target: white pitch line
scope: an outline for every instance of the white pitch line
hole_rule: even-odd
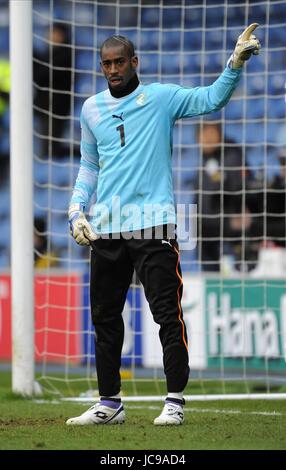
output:
[[[204,413],[227,414],[243,414],[247,415],[270,416],[284,416],[284,413],[277,412],[275,411],[271,412],[263,411],[259,412],[253,411],[233,410],[229,409],[223,409],[201,408],[195,408],[185,407],[183,412]],[[142,406],[144,405],[128,405],[124,404],[126,409],[132,409],[136,410],[137,409],[161,410],[161,406],[148,405]],[[60,405],[61,403],[60,401],[56,400],[34,399],[33,402],[39,404],[47,404]],[[80,405],[87,405],[81,402]]]
[[[283,416],[283,413],[277,412],[275,411],[271,412],[261,411],[263,412],[249,411],[236,410],[216,409],[209,409],[193,408],[185,407],[183,412],[205,413],[226,414],[243,414],[252,415],[273,416]],[[126,405],[124,406],[128,409],[146,409],[146,408],[150,410],[159,410],[162,408],[158,406],[140,406]]]

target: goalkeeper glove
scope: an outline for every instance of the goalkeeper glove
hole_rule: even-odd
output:
[[[257,55],[259,54],[260,44],[259,40],[252,33],[256,28],[260,24],[256,23],[253,23],[247,27],[239,37],[236,44],[234,51],[227,63],[228,67],[235,69],[242,67],[245,61],[249,59],[252,54]]]
[[[90,224],[87,220],[83,211],[83,206],[80,204],[72,204],[69,208],[68,214],[69,218],[70,233],[79,245],[90,245],[90,241],[94,241],[99,237],[94,233]]]

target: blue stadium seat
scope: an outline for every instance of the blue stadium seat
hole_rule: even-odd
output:
[[[70,236],[69,230],[67,222],[58,222],[52,219],[52,223],[48,230],[50,231],[49,237],[51,241],[51,245],[55,248],[57,249],[61,249],[67,247],[68,243],[68,240]]]
[[[68,230],[68,225],[67,214],[62,214],[52,213],[50,220],[49,229],[49,231],[54,232],[52,233],[66,234]]]
[[[181,69],[180,67],[181,63],[181,59],[179,54],[163,54],[161,57],[162,69],[162,73],[165,74],[179,74]]]
[[[77,74],[78,76],[75,82],[75,93],[79,93],[84,95],[89,96],[95,93],[95,80],[96,80],[93,74]]]
[[[286,74],[279,74],[275,73],[268,76],[268,91],[270,95],[281,94],[279,95],[284,95],[285,92]]]
[[[47,184],[49,181],[49,162],[46,160],[34,160],[34,181],[42,185],[43,184]]]
[[[183,191],[190,190],[191,181],[192,182],[196,176],[199,163],[199,150],[198,146],[190,148],[182,146],[183,147],[178,147],[174,153],[172,167],[173,165],[173,173],[175,185],[175,189],[177,186],[177,182],[179,182],[178,189]],[[190,203],[190,194],[188,194],[188,200]]]
[[[188,204],[192,204],[193,202],[193,197],[191,192],[192,188],[191,184],[186,184],[184,188],[180,187],[182,186],[182,180],[181,182],[179,178],[179,189],[176,193],[176,189],[175,192],[175,196],[176,204],[184,204],[184,205],[186,209],[187,210]],[[186,211],[186,214],[187,216],[187,212]],[[174,181],[175,183],[175,178]]]
[[[243,142],[242,125],[239,123],[225,123],[225,127],[224,132],[226,138],[234,141],[239,143]]]
[[[1,190],[0,195],[0,220],[6,219],[9,218],[10,214],[10,193],[9,188],[5,188]]]
[[[228,5],[227,12],[226,10],[227,18],[227,24],[233,26],[238,26],[242,33],[242,27],[245,23],[245,6],[243,5],[239,6],[235,5],[237,6]],[[238,36],[239,35],[235,36],[238,37]]]
[[[184,73],[188,74],[188,73],[192,74],[193,73],[200,73],[201,69],[202,54],[200,53],[196,53],[198,54],[185,54],[183,58],[184,68]]]
[[[59,211],[63,211],[63,212],[68,210],[68,208],[72,193],[72,189],[71,188],[63,190],[55,189],[51,189],[51,208],[54,210]]]
[[[194,51],[200,51],[202,46],[202,31],[200,30],[198,31],[184,31],[184,50],[187,51],[193,52]]]
[[[235,120],[242,119],[243,117],[244,109],[243,100],[239,99],[232,99],[227,105],[225,108],[225,119],[228,120]]]
[[[34,50],[39,54],[44,54],[46,53],[49,46],[47,42],[49,35],[49,25],[47,21],[45,26],[35,24],[33,27],[33,50]]]
[[[175,50],[179,52],[183,48],[182,39],[183,39],[181,36],[180,31],[163,31],[162,34],[162,50],[165,51],[175,51]]]
[[[256,145],[247,151],[247,161],[250,169],[253,174],[260,173],[266,168],[267,177],[270,178],[280,173],[280,165],[278,161],[277,156],[276,149],[270,150],[269,146],[261,145]]]
[[[34,199],[34,207],[33,209],[34,217],[45,218],[46,218],[48,213],[48,209],[47,208],[43,208],[38,205]]]
[[[277,2],[272,2],[270,3],[269,16],[269,21],[271,25],[281,24],[281,19],[286,17],[286,6],[284,2],[283,3]]]
[[[272,98],[268,97],[267,104],[267,115],[268,119],[274,119],[283,118],[285,121],[286,113],[286,104],[284,99],[280,97],[276,98]]]
[[[101,4],[97,6],[97,24],[104,26],[106,26],[116,24],[116,8],[110,4],[108,5]]]
[[[206,25],[206,29],[207,28],[213,27],[222,28],[224,24],[224,8],[218,5],[219,2],[215,2],[215,8],[211,8],[206,8],[206,17],[205,21]],[[209,0],[208,2],[208,7],[209,7]]]
[[[74,6],[74,17],[76,18],[76,22],[82,24],[84,24],[86,28],[88,26],[87,25],[91,23],[91,18],[93,18],[96,12],[95,10],[96,6],[97,5],[89,4],[82,2],[75,2],[75,4],[74,5],[70,5],[72,10]]]
[[[263,163],[264,157],[264,146],[261,142],[261,145],[256,145],[252,147],[247,148],[247,162],[252,172],[255,173],[259,167],[265,166],[264,165],[264,161]]]
[[[280,127],[280,123],[268,121],[267,124],[267,132],[266,137],[268,145],[269,144],[274,143],[274,144],[277,143],[277,137]]]
[[[266,59],[265,54],[262,54],[261,52],[261,54],[254,57],[253,60],[249,60],[248,64],[247,65],[247,69],[248,73],[259,72],[265,72],[266,68],[266,62],[265,64]]]
[[[205,53],[202,57],[202,61],[204,61],[204,68],[206,73],[213,73],[220,74],[223,70],[225,67],[225,62],[224,57],[220,54],[219,54],[215,52],[213,53]]]
[[[265,106],[264,99],[258,98],[252,98],[248,97],[245,103],[246,109],[246,118],[249,119],[259,119],[264,117],[265,111]]]
[[[186,8],[185,11],[184,25],[185,29],[197,28],[201,28],[202,26],[203,10],[202,6],[198,6],[198,8]]]
[[[85,97],[80,97],[79,99],[76,95],[74,101],[74,113],[73,113],[75,118],[76,118],[75,124],[78,126],[79,126],[79,120],[82,107],[83,103],[84,103]]]
[[[140,68],[142,73],[144,73],[153,74],[158,72],[158,54],[146,54],[142,53],[140,57]]]
[[[176,146],[187,146],[189,152],[193,152],[193,149],[190,149],[190,146],[196,143],[196,136],[195,138],[196,126],[192,123],[180,122],[180,125],[178,125],[174,126],[173,133],[173,144]]]
[[[8,250],[10,250],[11,242],[11,232],[10,221],[8,218],[1,221],[1,231],[0,244],[0,248],[5,248]]]
[[[10,259],[8,250],[6,248],[1,250],[0,251],[0,270],[8,268],[10,264]]]
[[[85,25],[86,26],[76,26],[75,29],[75,46],[78,47],[82,46],[87,47],[94,47],[94,39],[95,41],[94,35],[96,34],[96,30],[94,27],[90,27]]]
[[[138,36],[139,45],[141,51],[157,51],[159,42],[159,31],[149,30],[142,30]]]
[[[277,130],[276,141],[279,147],[281,147],[285,148],[286,146],[286,123],[284,120],[284,122],[277,124]]]
[[[264,78],[261,74],[255,74],[254,76],[252,75],[248,75],[247,78],[247,83],[246,85],[247,93],[251,96],[255,94],[264,94],[266,90],[266,85],[267,85]]]
[[[10,136],[9,129],[4,129],[0,140],[0,154],[3,155],[9,155],[10,149]]]
[[[97,76],[96,79],[96,88],[95,92],[97,93],[102,91],[106,89],[107,89],[108,86],[105,77],[101,76]]]
[[[113,28],[98,28],[96,32],[97,45],[98,49],[104,41],[109,37],[115,34],[116,34],[116,30]]]
[[[182,9],[180,8],[167,8],[163,9],[163,16],[162,20],[163,24],[163,28],[175,28],[177,29],[181,27],[182,17]]]
[[[0,50],[3,51],[8,51],[9,49],[9,28],[1,27],[0,30]],[[0,13],[1,15],[1,11],[0,9]]]
[[[218,50],[222,51],[224,49],[224,45],[223,41],[224,35],[223,31],[220,29],[214,29],[216,30],[206,31],[205,37],[205,41],[207,46],[207,51],[214,50]]]
[[[9,22],[9,0],[1,0],[0,3],[0,13],[3,24],[8,24]]]
[[[152,8],[142,5],[141,14],[141,27],[159,27],[160,14],[160,10],[161,9],[152,7]]]
[[[233,26],[231,28],[227,28],[226,33],[226,44],[227,48],[230,48],[230,50],[233,50],[237,41],[238,37],[241,33],[242,32],[242,28],[241,25],[244,24],[244,20],[243,22],[238,25],[240,26],[233,27],[235,26],[231,23],[229,23]]]
[[[64,214],[67,212],[72,192],[72,187],[68,187],[61,190],[53,187],[43,188],[35,186],[34,189],[34,203],[35,213],[46,213],[50,210],[56,214]]]
[[[261,25],[268,24],[269,20],[267,17],[267,12],[268,6],[266,2],[260,3],[259,5],[259,2],[255,2],[255,5],[251,5],[251,3],[249,3],[248,10],[248,16],[249,18],[253,18],[254,21],[259,23]],[[261,33],[262,27],[258,28],[257,35],[259,30],[260,34]]]
[[[10,124],[10,107],[8,106],[3,114],[1,118],[1,124],[3,129],[5,130],[9,130]]]
[[[35,186],[34,189],[34,208],[37,215],[40,213],[45,213],[48,211],[49,207],[49,191],[47,188],[43,188]]]
[[[245,140],[248,143],[263,143],[267,142],[265,129],[263,123],[254,124],[252,123],[245,123],[244,129],[245,131]],[[245,141],[243,139],[242,138],[241,142]]]
[[[268,56],[268,69],[272,72],[280,72],[282,73],[285,69],[286,61],[285,56],[286,55],[280,51],[282,50],[277,50],[275,51],[269,51]]]
[[[184,123],[181,127],[181,132],[179,129],[179,131],[181,135],[180,143],[183,145],[192,145],[196,143],[196,136],[195,138],[196,126],[193,124],[188,124]]]
[[[71,166],[71,162],[68,158],[65,162],[60,160],[57,162],[53,162],[50,169],[51,177],[51,183],[56,186],[61,187],[65,186],[66,187],[71,186],[74,182],[73,167]]]
[[[73,5],[69,2],[54,2],[54,8],[53,15],[54,21],[62,20],[65,21],[69,23],[73,22],[75,17],[76,13],[73,8]],[[50,17],[50,13],[49,11],[49,15]]]
[[[77,70],[87,70],[91,72],[93,71],[94,65],[96,62],[95,60],[93,51],[85,50],[77,50],[75,56],[76,54],[75,62],[75,66]]]

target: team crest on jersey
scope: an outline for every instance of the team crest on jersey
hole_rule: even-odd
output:
[[[143,93],[141,93],[141,95],[140,93],[136,99],[136,102],[138,106],[144,106],[146,102],[147,98],[145,94]]]

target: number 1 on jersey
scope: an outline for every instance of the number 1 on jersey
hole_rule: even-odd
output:
[[[124,125],[122,124],[120,125],[115,129],[120,132],[121,147],[125,146],[125,138]]]

